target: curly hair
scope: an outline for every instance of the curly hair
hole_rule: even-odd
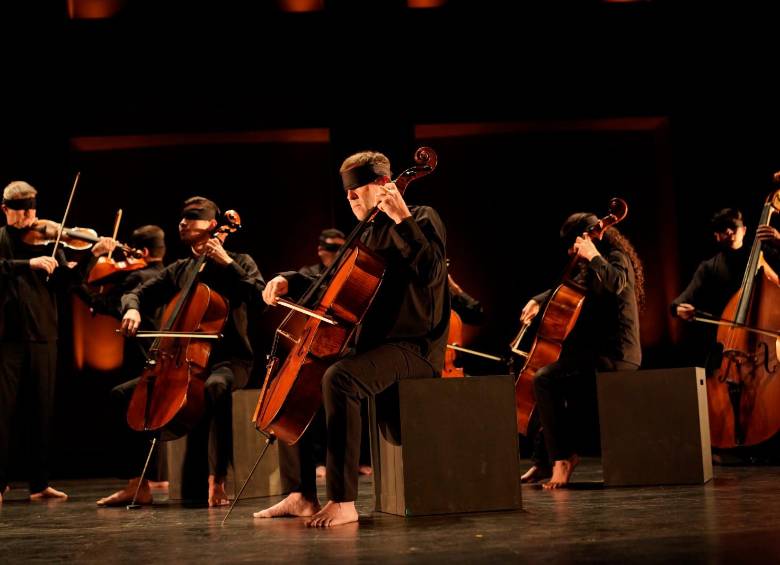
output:
[[[627,255],[633,267],[635,275],[635,293],[638,306],[640,311],[644,310],[646,294],[645,293],[645,277],[642,263],[634,247],[624,235],[616,227],[609,227],[603,234],[602,240],[607,242],[607,244],[613,248],[618,249]]]

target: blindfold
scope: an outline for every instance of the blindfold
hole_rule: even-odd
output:
[[[381,171],[377,170],[372,164],[365,164],[360,166],[350,169],[341,173],[344,190],[353,190],[362,186],[373,183],[379,178],[386,175]]]
[[[217,211],[210,207],[204,207],[200,205],[191,205],[186,207],[182,210],[181,217],[186,219],[199,220],[211,220],[216,218]]]
[[[3,199],[3,204],[10,209],[17,210],[36,209],[36,197],[20,199]]]

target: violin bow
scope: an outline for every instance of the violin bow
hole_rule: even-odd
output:
[[[119,227],[122,219],[123,211],[120,207],[117,211],[115,218],[114,226],[112,235],[112,239],[116,240],[118,233]]]
[[[60,242],[65,223],[70,209],[75,192],[80,176],[80,170],[76,175],[70,194],[63,217],[62,221],[59,226],[51,257],[55,258],[57,249]]]

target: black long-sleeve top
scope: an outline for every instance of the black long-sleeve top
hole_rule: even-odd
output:
[[[747,245],[737,250],[728,249],[719,252],[711,258],[700,263],[687,287],[670,305],[672,315],[677,316],[676,310],[677,306],[683,303],[691,304],[697,309],[719,318],[731,298],[740,288],[751,249]]]
[[[641,365],[641,353],[638,308],[635,291],[635,275],[633,267],[627,255],[618,249],[612,249],[605,255],[598,255],[585,265],[575,280],[587,289],[582,309],[577,322],[563,345],[561,355],[594,361],[600,357]],[[544,307],[545,301],[550,297],[552,289],[532,298]]]
[[[230,312],[223,333],[224,337],[214,347],[210,357],[212,362],[226,361],[239,362],[249,369],[253,360],[253,353],[248,334],[248,316],[249,306],[260,305],[265,282],[254,261],[249,255],[227,251],[233,262],[224,267],[208,260],[198,276],[198,281],[205,284],[229,301]],[[169,302],[183,286],[190,267],[197,259],[191,258],[181,259],[162,269],[156,276],[122,296],[121,303],[123,313],[132,308],[142,311],[156,308]]]
[[[50,342],[58,340],[56,289],[70,286],[82,275],[89,258],[82,260],[77,268],[71,269],[64,266],[65,260],[61,251],[56,255],[60,265],[47,281],[47,273],[42,270],[33,270],[30,266],[30,259],[47,254],[47,247],[26,245],[21,239],[24,232],[11,226],[0,227],[0,341]]]
[[[385,261],[386,271],[377,294],[360,327],[354,346],[358,352],[369,350],[381,344],[393,342],[403,345],[410,345],[439,372],[443,367],[449,320],[449,296],[445,258],[446,230],[436,210],[426,206],[411,206],[411,216],[398,224],[381,212],[362,235],[361,242]],[[288,279],[291,296],[300,295],[312,280],[298,272],[284,272],[283,276]]]

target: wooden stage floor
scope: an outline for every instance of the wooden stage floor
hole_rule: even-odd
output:
[[[108,479],[52,481],[71,495],[67,502],[28,503],[25,485],[16,485],[0,508],[0,563],[98,562],[103,563],[296,563],[313,562],[364,563],[409,563],[416,562],[479,563],[529,562],[538,563],[605,562],[674,563],[780,562],[780,467],[715,467],[715,479],[707,485],[630,488],[603,488],[599,459],[586,459],[576,471],[574,488],[551,492],[532,486],[523,486],[523,511],[408,518],[373,513],[372,478],[361,478],[359,502],[361,523],[324,530],[306,529],[300,519],[256,520],[250,512],[275,502],[279,497],[241,501],[225,527],[219,525],[226,510],[189,507],[167,502],[165,494],[157,494],[154,506],[134,511],[96,508],[94,500],[115,490],[122,483]]]

